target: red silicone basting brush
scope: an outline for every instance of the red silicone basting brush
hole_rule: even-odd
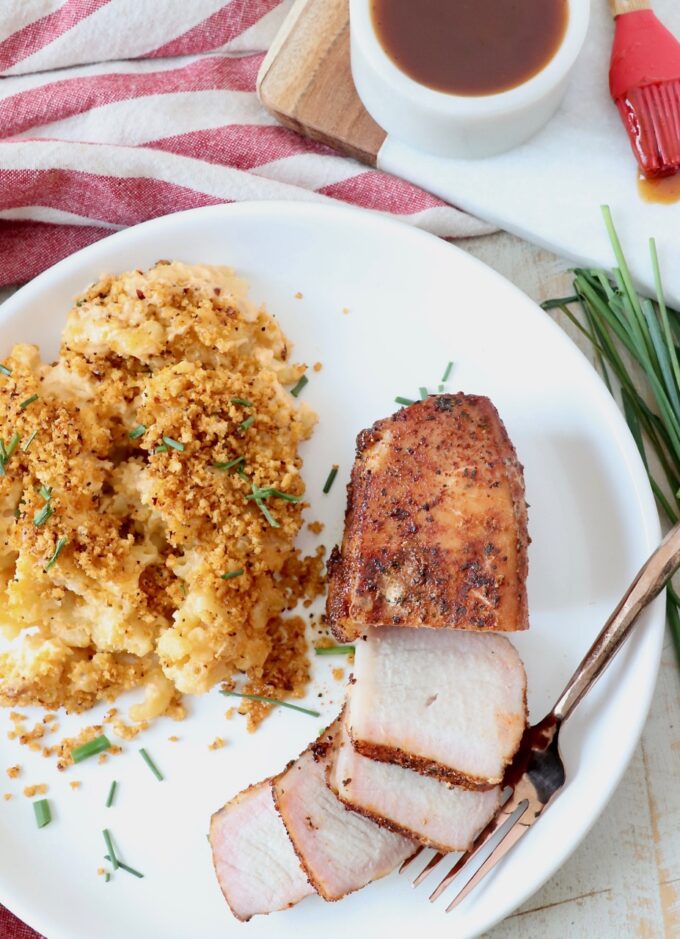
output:
[[[618,108],[642,173],[649,178],[672,175],[680,170],[680,42],[662,25],[650,8],[650,0],[608,0],[615,19],[615,35],[610,68],[610,92]]]

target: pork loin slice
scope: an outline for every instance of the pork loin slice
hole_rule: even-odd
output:
[[[291,907],[305,897],[315,892],[301,866],[274,803],[271,780],[267,779],[243,791],[212,816],[209,835],[215,869],[220,887],[231,910],[239,920],[246,921],[256,914],[264,914]]]
[[[420,775],[399,765],[375,761],[361,755],[355,751],[343,724],[340,736],[333,751],[328,777],[329,787],[347,807],[372,819],[379,824],[444,853],[467,850],[476,836],[495,814],[499,806],[500,794],[498,787],[484,791],[474,791],[451,785],[437,779]]]
[[[505,767],[516,753],[526,724],[526,677],[522,661],[512,644],[502,636],[450,630],[423,629],[415,630],[388,627],[370,630],[365,641],[357,642],[353,683],[350,687],[348,727],[354,748],[361,754],[380,761],[395,763],[467,788],[485,789],[501,783]]]
[[[370,626],[388,625],[446,627],[478,631],[514,631],[528,628],[526,587],[528,532],[522,467],[495,407],[487,397],[458,394],[433,396],[401,410],[359,434],[350,484],[342,548],[335,548],[329,561],[328,619],[334,634],[339,641],[352,641]]]
[[[291,841],[310,880],[319,894],[326,900],[336,900],[390,873],[415,850],[413,841],[377,825],[373,822],[348,810],[327,787],[326,780],[329,760],[340,726],[337,720],[334,725],[273,781],[274,799]]]

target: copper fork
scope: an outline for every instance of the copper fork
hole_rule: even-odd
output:
[[[504,791],[510,790],[510,795],[496,816],[481,832],[471,846],[458,860],[430,895],[431,902],[437,900],[459,874],[479,855],[490,840],[501,831],[500,839],[486,859],[466,881],[447,907],[446,912],[451,911],[475,888],[526,833],[552,802],[565,783],[566,774],[559,750],[559,732],[563,723],[605,670],[632,630],[641,612],[661,592],[680,565],[680,523],[670,532],[640,570],[581,662],[552,710],[539,723],[526,729],[517,754],[507,770],[503,782]],[[436,853],[415,879],[414,886],[418,886],[438,864],[444,854]],[[422,847],[402,864],[401,872],[421,853]]]

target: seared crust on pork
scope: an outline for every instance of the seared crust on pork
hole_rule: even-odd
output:
[[[514,631],[528,628],[526,587],[528,534],[522,466],[496,409],[487,397],[460,394],[432,396],[409,406],[358,434],[355,462],[349,484],[344,536],[341,549],[334,548],[328,563],[329,585],[327,612],[331,628],[338,641],[352,641],[369,626],[384,625],[462,629],[478,631]]]
[[[339,727],[337,720],[327,731],[271,782],[276,806],[298,858],[310,882],[323,899],[334,901],[390,873],[414,851],[413,842],[373,823],[359,814],[349,811],[335,796],[326,784],[327,766]]]

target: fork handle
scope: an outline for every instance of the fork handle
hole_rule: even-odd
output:
[[[640,570],[571,678],[554,708],[552,713],[559,723],[566,719],[604,671],[632,630],[640,614],[663,589],[680,565],[680,524],[677,524],[668,534]]]

